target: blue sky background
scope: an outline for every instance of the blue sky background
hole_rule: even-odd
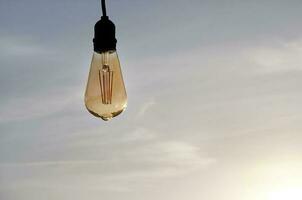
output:
[[[86,199],[165,200],[201,200],[269,200],[269,193],[283,187],[293,186],[302,189],[301,103],[302,67],[302,2],[298,0],[239,1],[191,0],[185,1],[157,0],[107,1],[107,12],[117,28],[118,50],[129,100],[128,107],[124,113],[109,122],[104,122],[90,115],[85,109],[83,99],[92,53],[93,26],[100,16],[100,1],[40,0],[0,0],[0,199],[11,200],[79,200]]]

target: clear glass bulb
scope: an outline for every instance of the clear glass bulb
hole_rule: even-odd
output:
[[[92,59],[86,90],[85,95],[85,103],[86,107],[90,113],[97,117],[99,117],[106,121],[111,119],[119,114],[124,111],[127,105],[127,96],[125,88],[121,70],[119,60],[116,51],[108,51],[100,53],[94,52]]]

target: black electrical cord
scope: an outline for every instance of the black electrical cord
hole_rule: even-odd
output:
[[[102,8],[103,17],[106,17],[107,15],[106,11],[106,7],[105,0],[101,0],[101,4]]]

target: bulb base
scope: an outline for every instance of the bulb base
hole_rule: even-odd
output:
[[[116,45],[117,41],[115,35],[115,26],[113,22],[106,16],[102,16],[100,20],[95,24],[94,31],[94,37],[93,41],[94,45],[94,51],[100,53],[107,51],[117,50],[116,49]]]

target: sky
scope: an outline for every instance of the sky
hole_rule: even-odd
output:
[[[0,200],[97,200],[101,199],[118,200],[201,200],[302,200],[302,105],[302,30],[301,21],[302,0],[256,0],[252,1],[232,0],[157,0],[107,1],[107,13],[116,26],[118,43],[117,47],[128,96],[128,106],[125,112],[108,122],[95,118],[85,110],[84,95],[93,49],[92,42],[94,25],[100,17],[100,2],[96,0],[85,1],[81,0],[0,0]]]

